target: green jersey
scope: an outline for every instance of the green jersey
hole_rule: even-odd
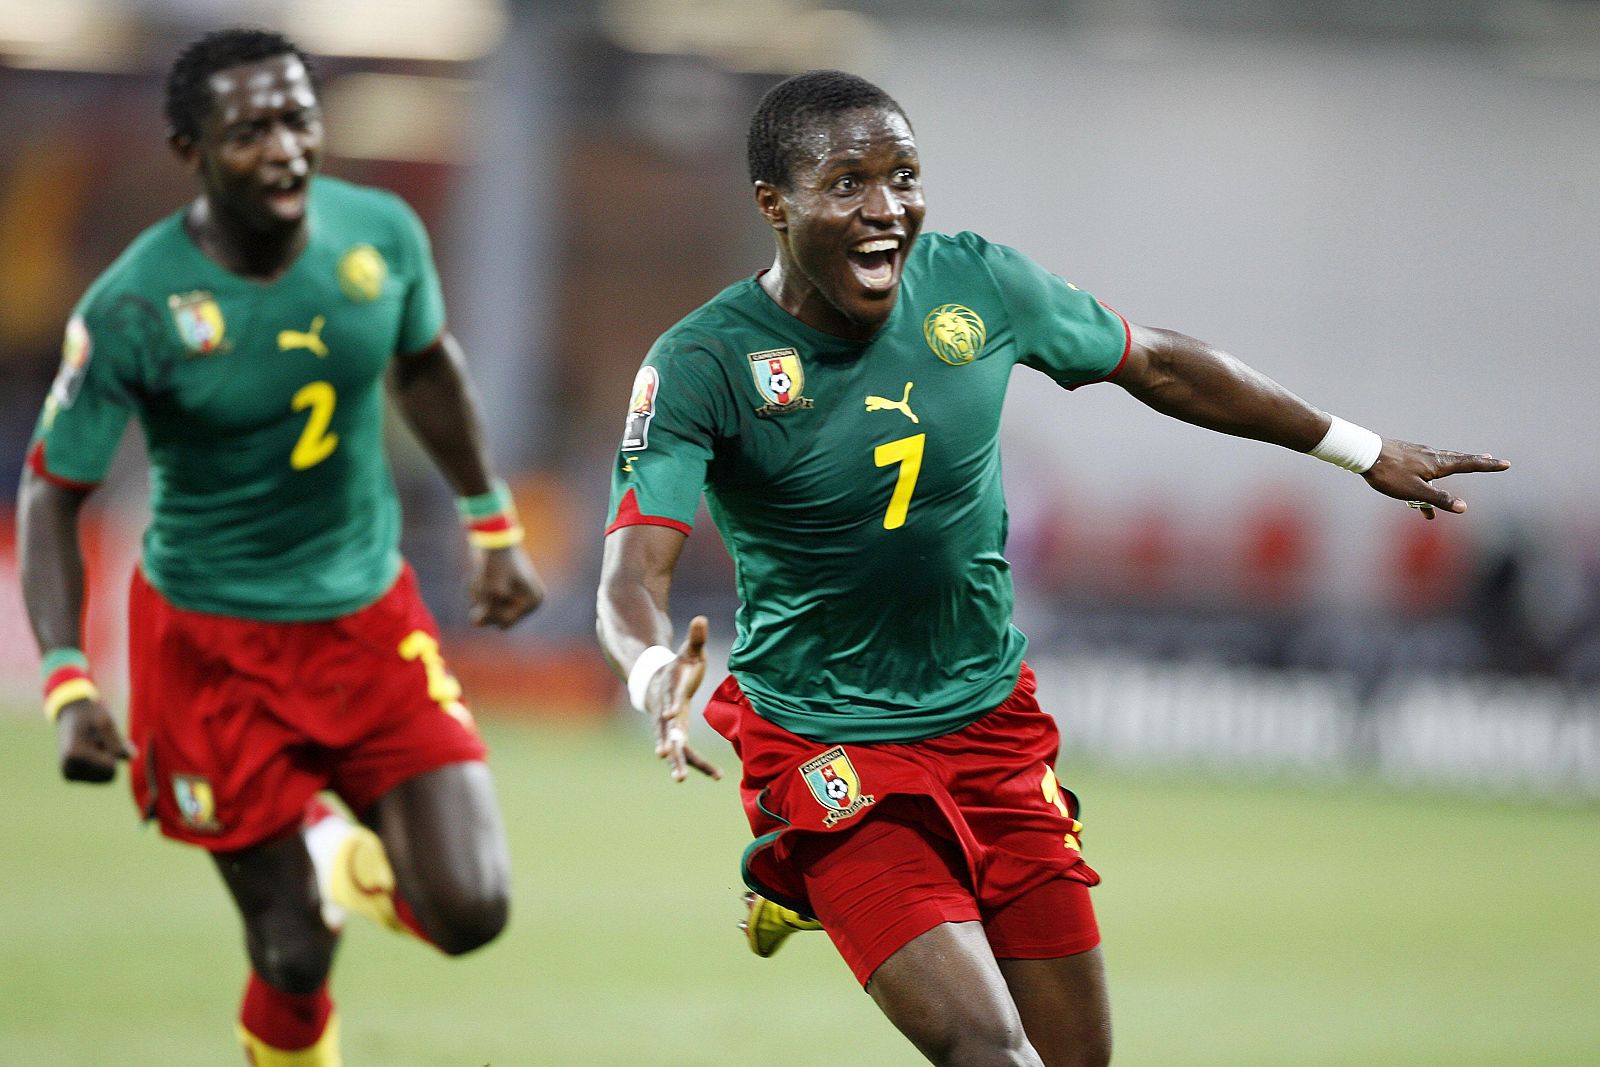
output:
[[[429,347],[443,329],[443,302],[425,231],[413,212],[394,194],[319,177],[310,186],[308,244],[282,276],[268,284],[232,274],[199,251],[177,213],[145,231],[89,289],[68,324],[62,365],[37,426],[29,463],[42,475],[66,484],[93,485],[103,479],[129,415],[137,415],[148,442],[152,521],[143,539],[142,570],[160,593],[184,609],[266,620],[317,620],[343,615],[379,598],[399,573],[399,510],[381,443],[382,379],[390,358]]]
[[[1015,685],[1027,639],[1014,627],[998,434],[1007,382],[1016,363],[1036,368],[1068,387],[1108,377],[1125,357],[1129,333],[1120,316],[1013,250],[966,233],[922,235],[909,256],[892,314],[870,342],[850,342],[813,330],[782,310],[752,278],[729,288],[660,337],[639,372],[612,483],[611,527],[650,522],[689,531],[701,491],[734,561],[740,605],[730,667],[757,712],[796,734],[827,742],[910,741],[958,730],[1001,703]]]

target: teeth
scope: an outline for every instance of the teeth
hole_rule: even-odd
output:
[[[893,238],[884,238],[863,242],[853,247],[853,251],[861,254],[892,251],[898,248],[900,240]]]

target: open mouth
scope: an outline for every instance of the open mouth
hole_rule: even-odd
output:
[[[903,239],[897,237],[886,237],[861,241],[848,250],[848,258],[854,275],[863,288],[873,292],[884,292],[892,289],[896,281],[896,268]]]
[[[302,175],[289,175],[268,184],[265,191],[265,198],[269,206],[276,214],[286,217],[297,217],[304,209],[308,179]]]

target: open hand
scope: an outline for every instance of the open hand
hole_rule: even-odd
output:
[[[647,692],[646,705],[650,709],[655,726],[657,756],[669,761],[674,781],[685,781],[689,766],[712,779],[721,779],[721,771],[687,744],[687,727],[690,711],[690,702],[705,674],[705,645],[708,634],[708,622],[705,616],[696,616],[690,623],[688,632],[676,658],[657,672]]]
[[[109,782],[115,777],[117,762],[131,757],[133,751],[122,737],[109,711],[96,700],[81,699],[63,706],[56,720],[59,767],[66,780],[99,783]]]
[[[1435,480],[1454,474],[1495,472],[1507,470],[1511,463],[1488,454],[1466,454],[1442,450],[1395,439],[1385,439],[1378,460],[1362,475],[1374,489],[1389,496],[1406,501],[1419,510],[1425,519],[1433,520],[1435,510],[1440,509],[1458,514],[1466,511],[1465,501],[1434,485]]]

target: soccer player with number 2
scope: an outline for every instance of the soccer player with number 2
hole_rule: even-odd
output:
[[[732,742],[742,764],[741,794],[756,838],[744,856],[750,945],[766,956],[793,930],[821,926],[883,1012],[933,1062],[943,1065],[1094,1065],[1110,1059],[1110,1011],[1076,799],[1055,777],[1058,731],[1037,703],[1023,636],[1013,625],[997,432],[1007,383],[1019,363],[1069,388],[1109,380],[1158,411],[1200,426],[1309,453],[1359,473],[1379,492],[1432,509],[1465,510],[1436,480],[1455,473],[1505,470],[1507,462],[1386,439],[1316,409],[1227,354],[1179,333],[1135,325],[1017,252],[972,234],[919,234],[925,208],[916,145],[904,110],[876,86],[842,72],[817,70],[776,85],[753,116],[747,148],[756,206],[777,237],[772,268],[730,287],[661,336],[639,370],[616,463],[598,603],[600,641],[677,777],[718,771],[685,740],[689,700],[703,676],[707,620],[697,617],[675,652],[668,612],[670,581],[702,491],[735,563],[740,605],[730,673],[706,706],[706,719]]]
[[[326,984],[344,914],[356,911],[457,955],[495,938],[507,919],[508,859],[484,747],[439,650],[436,626],[398,549],[400,514],[381,444],[385,376],[400,410],[455,491],[474,551],[473,620],[505,628],[539,606],[544,589],[519,544],[522,532],[505,486],[492,477],[458,346],[449,332],[427,237],[416,215],[393,194],[317,176],[323,137],[316,88],[307,58],[275,34],[231,29],[206,36],[180,54],[169,75],[166,106],[172,145],[201,188],[189,206],[145,231],[91,287],[68,324],[62,366],[43,408],[18,497],[24,599],[43,654],[46,711],[55,722],[62,773],[72,781],[109,781],[128,757],[136,803],[167,835],[209,850],[243,920],[251,968],[237,1033],[255,1067],[335,1067],[340,1061],[338,1025]],[[141,421],[151,461],[151,520],[130,594],[131,698],[127,742],[98,696],[79,633],[85,575],[78,547],[79,507],[106,471],[129,416]],[[318,797],[333,789],[365,825],[351,824]]]

